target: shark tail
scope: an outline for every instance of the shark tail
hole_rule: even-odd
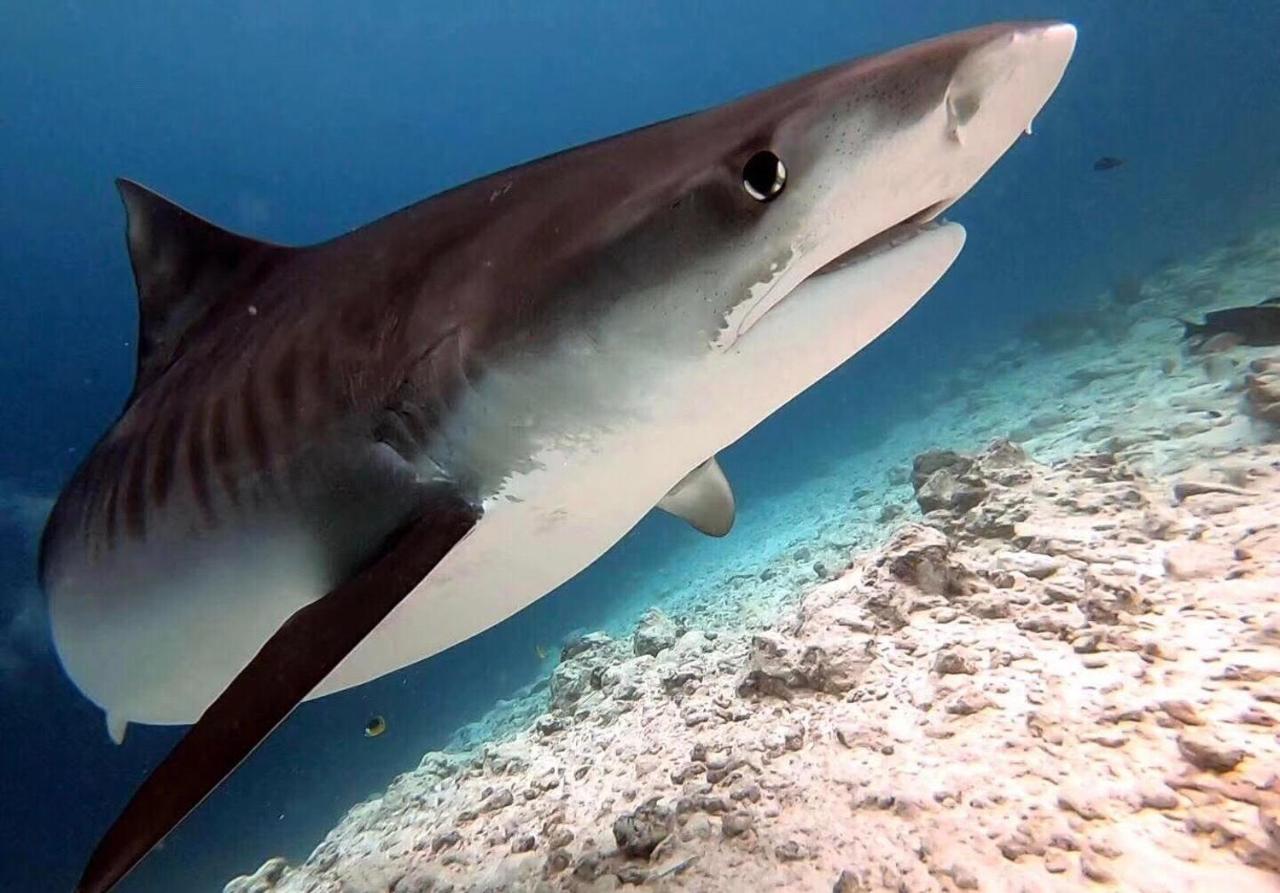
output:
[[[1183,325],[1184,329],[1182,340],[1186,341],[1194,337],[1206,335],[1209,329],[1208,325],[1191,322],[1181,319],[1176,320]]]

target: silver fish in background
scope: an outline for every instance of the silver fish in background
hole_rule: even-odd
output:
[[[982,27],[827,69],[725,105],[525,164],[426,200],[326,243],[298,248],[267,244],[217,228],[138,185],[120,181],[141,311],[136,385],[124,411],[62,492],[43,537],[40,571],[61,663],[83,693],[103,708],[117,741],[129,722],[196,724],[135,795],[92,856],[78,889],[107,891],[192,809],[300,702],[362,683],[436,653],[506,618],[578,573],[657,505],[713,536],[730,531],[735,500],[714,456],[889,328],[934,285],[962,250],[964,228],[938,220],[1025,131],[1058,84],[1076,43],[1070,24],[1022,23]]]

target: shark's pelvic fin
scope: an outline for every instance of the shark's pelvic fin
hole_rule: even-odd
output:
[[[106,715],[106,722],[108,735],[114,744],[121,745],[125,738],[128,724],[128,720],[117,714],[109,712]]]
[[[186,332],[237,285],[250,283],[263,275],[266,269],[297,249],[267,243],[224,230],[138,184],[122,178],[115,181],[126,209],[128,250],[139,296],[138,361],[135,394],[171,363]]]
[[[729,483],[713,455],[684,477],[658,503],[657,507],[684,520],[700,532],[711,536],[722,537],[731,530],[735,517],[735,499]]]
[[[94,851],[77,888],[77,893],[102,893],[109,890],[188,815],[329,673],[424,578],[475,525],[480,510],[450,491],[431,494],[418,518],[400,531],[359,573],[290,617],[212,704],[167,757],[142,784]]]

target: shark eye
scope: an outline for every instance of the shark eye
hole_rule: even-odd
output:
[[[786,169],[781,159],[771,151],[763,150],[753,155],[744,165],[742,173],[744,190],[755,200],[761,202],[771,201],[781,193],[786,183],[787,174]]]

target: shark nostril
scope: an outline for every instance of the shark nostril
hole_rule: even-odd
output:
[[[975,91],[952,89],[946,97],[947,129],[948,134],[952,140],[958,143],[962,142],[961,131],[979,110],[981,103],[979,92]]]
[[[767,202],[777,197],[785,187],[787,175],[786,169],[781,159],[772,151],[764,150],[754,154],[744,165],[742,173],[743,187],[752,198],[760,202]]]
[[[980,107],[980,98],[977,93],[960,93],[950,96],[950,111],[954,122],[959,125],[967,124]]]

